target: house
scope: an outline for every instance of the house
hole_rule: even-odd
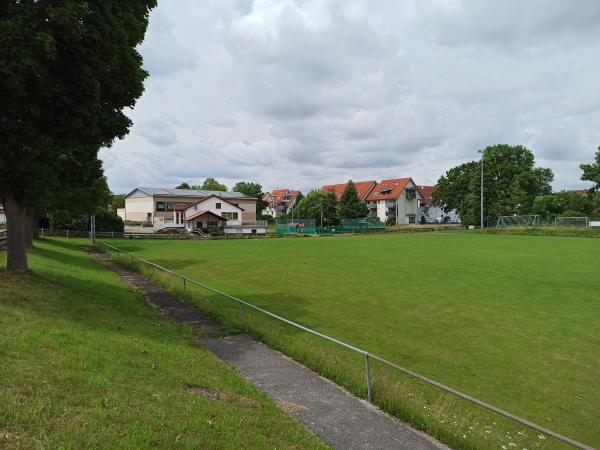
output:
[[[427,223],[459,223],[460,219],[456,211],[451,211],[447,213],[443,210],[442,206],[434,204],[432,197],[433,193],[435,190],[435,186],[420,185],[417,190],[421,193],[420,208],[420,214],[419,221],[421,216],[424,216]]]
[[[293,205],[301,191],[286,189],[277,189],[263,194],[263,200],[266,205],[265,209],[263,210],[263,214],[271,216],[275,218],[280,217],[281,215],[290,213]]]
[[[198,190],[176,189],[137,187],[125,197],[125,208],[116,211],[123,220],[150,223],[157,227],[166,224],[175,223],[176,209],[181,213],[182,206],[196,204],[203,200],[216,197],[223,200],[222,204],[226,203],[237,206],[238,220],[247,221],[256,221],[256,207],[257,199],[238,192],[229,192]],[[215,208],[210,210],[222,217],[220,210]]]
[[[377,183],[374,179],[369,181],[354,182],[357,192],[358,197],[361,201],[365,201],[367,197],[375,187]],[[347,187],[347,183],[340,184],[335,184],[322,186],[321,191],[333,191],[337,201],[339,202],[342,194]]]
[[[223,229],[225,234],[266,234],[267,221],[247,220],[242,219],[245,211],[236,203],[215,195],[212,195],[196,202],[185,204],[178,204],[173,207],[173,219],[174,225],[178,227],[182,226],[187,232],[191,233],[198,229],[207,229],[216,228]]]
[[[419,203],[421,199],[421,195],[417,187],[412,178],[395,179],[383,180],[376,185],[367,196],[365,200],[370,211],[370,216],[379,218],[379,220],[385,223],[404,224],[416,224],[419,217]]]
[[[567,190],[566,192],[570,194],[581,196],[583,196],[587,195],[587,190],[585,189],[574,189],[572,190]]]

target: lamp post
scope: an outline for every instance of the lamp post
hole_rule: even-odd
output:
[[[483,164],[484,150],[478,150],[478,151],[481,155],[480,165],[481,167],[480,191],[480,227],[483,231],[484,225],[484,191],[483,193],[484,187],[484,168]]]

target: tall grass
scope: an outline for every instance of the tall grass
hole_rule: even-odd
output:
[[[516,235],[545,236],[568,237],[577,237],[600,238],[600,228],[566,227],[544,226],[542,227],[519,227],[497,228],[489,228],[485,230],[486,233],[491,234]]]

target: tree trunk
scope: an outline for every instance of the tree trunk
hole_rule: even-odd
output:
[[[26,272],[28,269],[28,263],[26,250],[27,246],[25,234],[26,232],[26,223],[27,219],[24,206],[16,200],[10,198],[4,203],[7,219],[7,269],[11,271],[20,272]]]
[[[32,248],[33,244],[33,219],[35,216],[34,211],[26,207],[25,212],[25,224],[24,228],[26,248]]]

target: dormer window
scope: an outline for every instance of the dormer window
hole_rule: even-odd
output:
[[[217,209],[221,209],[221,204],[222,203],[218,202],[215,204],[215,208]]]
[[[380,194],[383,195],[390,193],[393,190],[389,188],[384,188],[380,190]]]

